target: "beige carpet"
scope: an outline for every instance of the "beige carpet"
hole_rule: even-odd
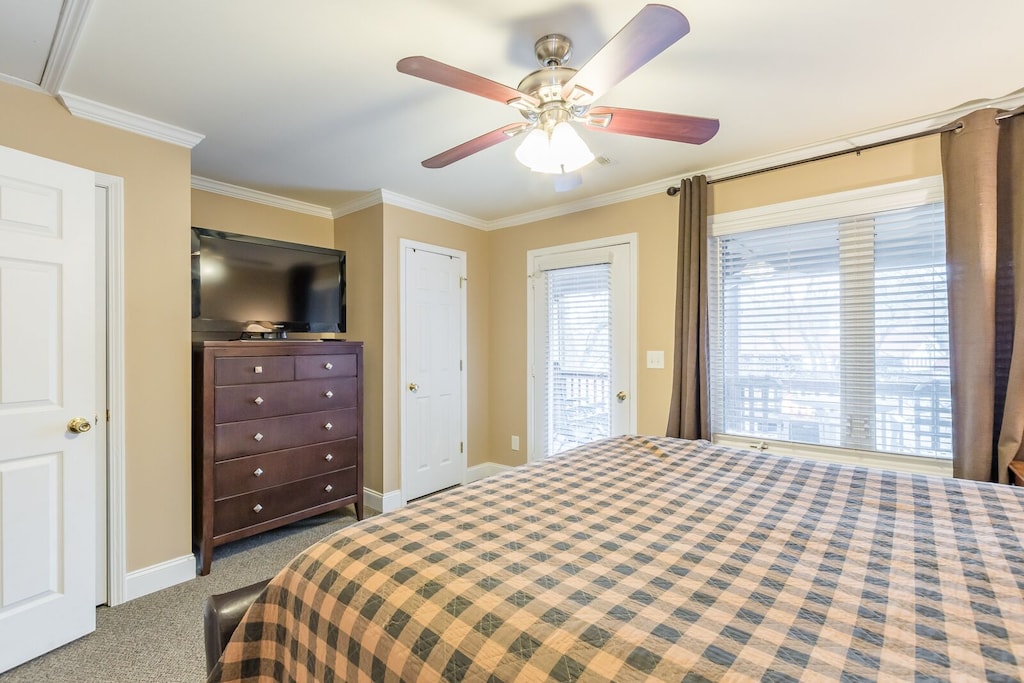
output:
[[[350,507],[215,549],[210,574],[115,607],[97,608],[97,628],[94,633],[0,675],[2,683],[52,682],[125,683],[185,683],[205,680],[205,659],[202,634],[202,609],[207,596],[228,591],[272,576],[303,548],[356,520]]]

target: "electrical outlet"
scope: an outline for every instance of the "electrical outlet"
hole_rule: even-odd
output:
[[[518,451],[520,448],[519,439],[519,435],[511,435],[511,449],[514,451]]]

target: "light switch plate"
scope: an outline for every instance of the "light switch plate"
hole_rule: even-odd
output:
[[[519,442],[519,435],[511,435],[511,449],[514,451],[518,451],[520,447]]]
[[[652,351],[650,349],[647,353],[647,368],[656,369],[662,369],[665,367],[664,360],[664,352],[660,350],[656,350]]]

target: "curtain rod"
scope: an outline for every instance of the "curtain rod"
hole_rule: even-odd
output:
[[[906,135],[891,139],[856,146],[848,149],[827,153],[801,160],[788,162],[776,165],[744,172],[707,181],[709,185],[716,183],[743,178],[763,173],[787,168],[812,162],[824,160],[848,154],[861,152],[879,147],[960,129],[964,126],[961,122],[957,121],[940,127]],[[1024,107],[995,116],[997,122],[1017,115],[1024,114]],[[680,192],[680,186],[670,186],[666,191],[669,196],[674,196]]]

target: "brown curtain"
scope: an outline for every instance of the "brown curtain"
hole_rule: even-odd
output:
[[[954,476],[967,479],[1008,482],[1007,463],[1024,457],[1024,279],[1014,277],[1014,264],[1024,261],[1024,117],[997,119],[998,111],[986,108],[964,117],[961,129],[942,134],[941,146],[946,218],[947,282],[949,297]]]
[[[710,439],[707,362],[707,222],[708,202],[707,181],[705,175],[682,180],[679,196],[679,225],[673,386],[667,436],[691,439]]]

